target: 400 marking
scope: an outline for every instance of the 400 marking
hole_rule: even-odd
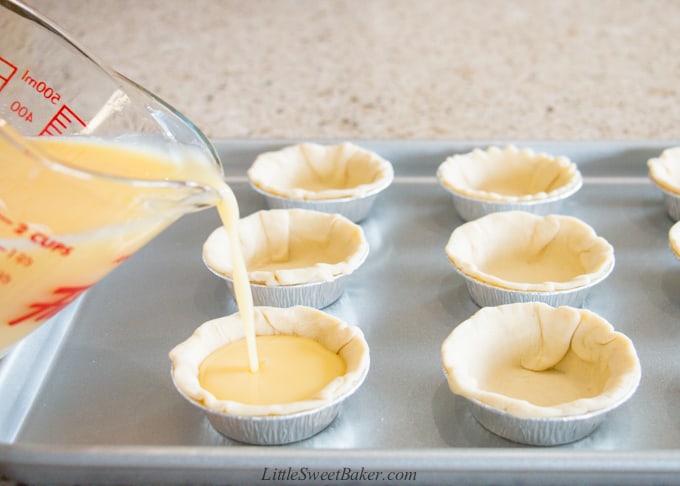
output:
[[[10,110],[18,115],[22,119],[28,122],[33,122],[33,114],[31,110],[27,107],[17,100],[14,100],[10,105]]]

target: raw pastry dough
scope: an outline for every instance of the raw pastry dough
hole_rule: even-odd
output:
[[[363,231],[360,226],[339,215],[300,209],[260,210],[239,220],[239,235],[250,282],[265,285],[293,285],[332,280],[340,275],[349,275],[364,262],[369,250]],[[208,238],[203,247],[203,258],[211,269],[230,278],[232,274],[231,252],[228,235],[223,227],[218,227]]]
[[[637,387],[641,374],[639,361],[632,342],[624,335],[615,331],[607,321],[590,311],[568,307],[554,307],[541,303],[519,303],[481,309],[469,319],[457,326],[444,342],[441,350],[443,363],[451,390],[455,393],[481,402],[519,417],[562,417],[578,415],[605,409],[627,399]]]
[[[676,222],[671,228],[669,232],[669,243],[672,250],[679,259],[680,257],[680,222]]]
[[[525,291],[551,291],[573,289],[587,285],[607,275],[614,265],[614,249],[603,237],[598,237],[592,228],[577,218],[558,215],[540,216],[521,211],[507,211],[494,213],[464,224],[454,230],[446,246],[446,253],[456,268],[467,276],[497,287]]]
[[[325,200],[363,197],[381,191],[391,184],[393,177],[393,169],[391,164],[376,154],[350,143],[328,146],[310,143],[306,143],[287,147],[279,151],[269,152],[259,155],[248,171],[248,176],[251,183],[264,192],[282,197],[299,200]]]
[[[509,146],[504,149],[492,146],[486,150],[476,149],[469,153],[453,155],[447,159],[439,166],[437,175],[441,184],[452,192],[477,199],[508,202],[537,200],[558,198],[578,190],[582,184],[582,178],[577,166],[564,156],[554,157],[527,149],[520,150],[513,146]]]
[[[238,402],[217,399],[200,385],[198,376],[200,363],[212,352],[227,343],[244,337],[243,326],[238,313],[206,322],[197,329],[191,337],[176,346],[169,354],[172,364],[172,374],[176,385],[185,395],[213,411],[243,416],[284,415],[315,409],[335,401],[352,392],[364,379],[370,365],[369,350],[361,330],[317,309],[301,306],[284,308],[266,307],[255,307],[254,323],[256,335],[286,334],[311,338],[342,357],[346,365],[346,373],[332,381],[310,400],[274,405],[250,405]]]
[[[649,171],[649,176],[653,182],[663,189],[672,193],[680,195],[680,147],[665,149],[658,158],[649,159],[647,163]]]

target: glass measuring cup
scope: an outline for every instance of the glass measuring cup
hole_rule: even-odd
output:
[[[74,43],[58,27],[27,6],[15,0],[0,0],[0,207],[0,358],[11,346],[54,315],[184,213],[216,205],[224,186],[219,157],[207,138],[181,114],[133,82],[103,66]]]

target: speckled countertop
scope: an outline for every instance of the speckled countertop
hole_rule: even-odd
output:
[[[680,43],[675,40],[680,19],[680,2],[676,0],[355,0],[192,0],[29,0],[36,8],[56,21],[99,58],[169,101],[213,138],[304,138],[325,137],[399,139],[580,139],[680,139]]]

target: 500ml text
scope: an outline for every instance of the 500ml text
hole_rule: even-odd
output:
[[[367,470],[363,467],[359,469],[354,469],[347,467],[330,471],[324,471],[314,470],[306,467],[296,468],[271,468],[265,467],[262,475],[260,479],[263,481],[416,481],[416,471],[392,471],[388,472]]]
[[[21,75],[21,79],[28,85],[35,89],[39,93],[46,99],[50,101],[55,106],[61,99],[61,94],[51,87],[45,81],[34,78],[27,68],[24,73]]]

